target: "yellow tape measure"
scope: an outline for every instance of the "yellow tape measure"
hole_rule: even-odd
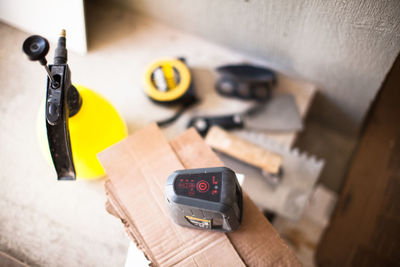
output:
[[[182,59],[162,59],[154,62],[146,69],[144,80],[144,85],[145,93],[153,100],[160,103],[164,103],[181,102],[191,87],[192,78],[189,69]]]
[[[157,122],[160,127],[169,125],[176,120],[191,106],[196,103],[197,99],[195,94],[190,71],[183,58],[179,59],[169,58],[171,59],[164,59],[158,60],[149,65],[145,73],[144,80],[144,86],[145,92],[149,97],[153,101],[160,104],[180,104],[181,106],[174,115],[170,117]]]

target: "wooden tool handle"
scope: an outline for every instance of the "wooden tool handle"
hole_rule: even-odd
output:
[[[269,173],[274,174],[278,174],[280,168],[282,163],[282,158],[279,154],[269,151],[242,139],[227,132],[221,128],[217,126],[213,126],[209,131],[207,135],[205,140],[208,145],[217,150],[221,152],[246,163],[257,167]]]

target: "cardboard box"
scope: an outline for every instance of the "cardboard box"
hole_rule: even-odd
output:
[[[154,266],[253,266],[301,266],[294,255],[275,230],[251,200],[245,192],[244,196],[243,221],[238,231],[228,234],[187,228],[175,225],[169,217],[165,197],[164,187],[167,177],[174,171],[180,169],[224,166],[218,158],[194,129],[190,129],[178,137],[168,142],[156,124],[152,124],[130,136],[124,140],[100,153],[99,157],[108,175],[108,179],[105,185],[108,201],[106,205],[108,212],[121,219],[128,234]]]

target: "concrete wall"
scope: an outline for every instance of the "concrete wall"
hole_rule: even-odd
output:
[[[369,106],[397,55],[400,48],[400,1],[396,0],[306,0],[300,1],[284,0],[125,0],[114,0],[141,13],[152,16],[173,26],[186,30],[254,56],[268,61],[271,66],[285,73],[312,81],[319,85],[322,93],[317,102],[314,115],[321,120],[337,128],[350,133],[356,132]]]

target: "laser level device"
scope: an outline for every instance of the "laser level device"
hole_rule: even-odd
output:
[[[193,86],[191,73],[184,58],[168,58],[157,60],[149,65],[145,72],[144,79],[144,89],[147,96],[155,103],[168,106],[175,105],[180,105],[180,107],[176,113],[171,117],[157,122],[160,127],[168,125],[180,117],[183,113],[185,111],[197,101]]]
[[[240,227],[242,216],[242,191],[235,174],[231,169],[224,167],[217,167],[213,168],[205,168],[181,170],[177,170],[168,177],[166,184],[166,197],[170,215],[173,221],[179,225],[199,229],[212,230],[226,232],[232,232]]]

